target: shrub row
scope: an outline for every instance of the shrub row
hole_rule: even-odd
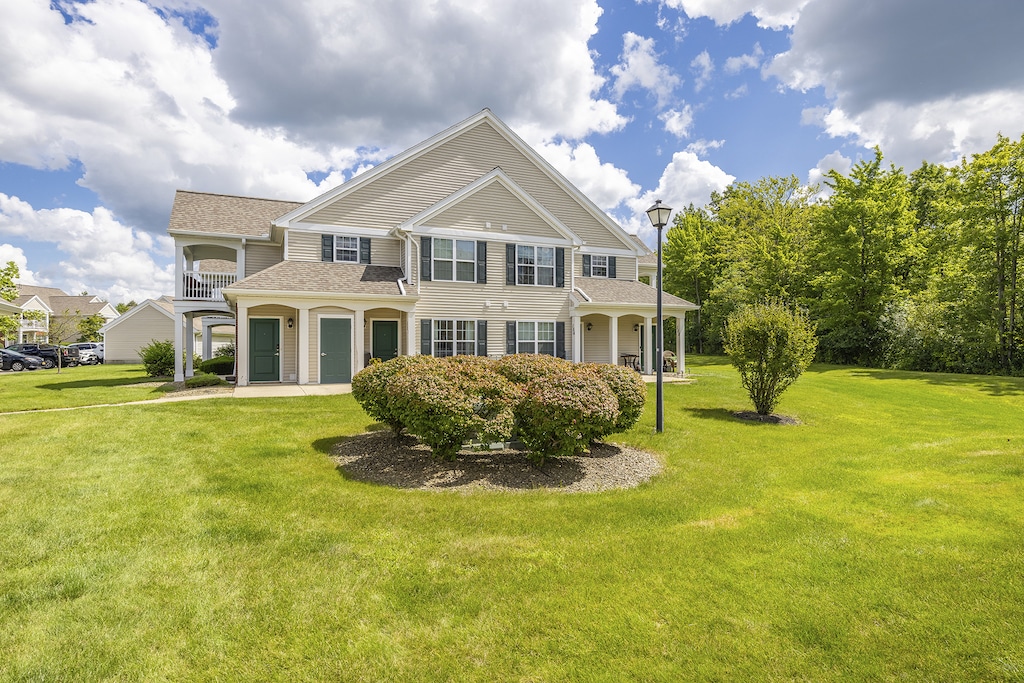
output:
[[[584,452],[590,444],[612,433],[627,430],[640,421],[646,398],[646,387],[638,375],[630,369],[613,365],[578,364],[544,355],[515,354],[496,361],[476,356],[437,358],[426,356],[401,356],[384,363],[375,362],[354,376],[352,383],[353,395],[370,417],[389,426],[398,434],[404,430],[420,438],[438,458],[452,459],[467,440],[476,439],[486,443],[519,439],[539,464],[547,457],[573,455]]]

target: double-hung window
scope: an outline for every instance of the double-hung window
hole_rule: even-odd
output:
[[[519,321],[517,325],[517,352],[522,353],[555,355],[555,335],[556,327],[554,322],[525,322]]]
[[[334,238],[335,242],[335,262],[341,262],[359,263],[359,238],[336,235]]]
[[[455,355],[476,355],[476,322],[472,320],[435,320],[433,326],[434,330],[432,355],[436,357],[445,357]]]
[[[591,276],[604,278],[608,277],[608,256],[601,256],[595,255],[591,257]]]
[[[461,240],[441,238],[433,238],[433,249],[432,280],[442,281],[476,282],[476,242],[471,240]]]
[[[555,249],[551,247],[540,247],[516,245],[516,257],[517,275],[516,284],[527,285],[554,286],[555,282]]]

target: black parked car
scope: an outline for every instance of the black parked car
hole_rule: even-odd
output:
[[[62,367],[72,367],[79,364],[79,353],[77,349],[49,344],[42,344],[25,343],[9,345],[6,349],[27,355],[40,357],[44,368],[55,368],[59,362]]]
[[[37,357],[27,355],[7,349],[0,349],[0,369],[13,371],[32,370],[42,367],[42,360]]]

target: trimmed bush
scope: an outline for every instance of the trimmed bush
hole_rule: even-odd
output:
[[[590,443],[613,431],[619,414],[618,401],[610,388],[591,368],[571,367],[563,371],[536,378],[527,384],[525,395],[516,412],[519,437],[530,452],[530,458],[540,466],[547,457],[578,455],[586,451]]]
[[[216,375],[229,375],[233,373],[235,360],[233,356],[216,357],[200,362],[196,368],[205,373],[210,373]]]
[[[550,355],[534,354],[513,354],[504,356],[497,361],[498,372],[515,384],[526,384],[535,379],[543,377],[569,369],[574,365],[571,361],[560,359]]]
[[[212,386],[229,385],[214,374],[204,373],[202,374],[198,374],[186,379],[184,383],[186,388],[196,388]]]
[[[643,413],[647,396],[647,387],[640,375],[632,369],[622,366],[606,364],[593,364],[592,367],[608,386],[616,397],[618,401],[619,415],[615,424],[615,432],[625,431],[637,424]]]
[[[396,435],[400,434],[406,427],[399,414],[393,398],[388,389],[398,374],[411,367],[434,360],[425,356],[399,356],[383,363],[374,358],[369,365],[354,376],[351,383],[353,396],[367,414],[376,421],[388,425]]]
[[[170,341],[162,341],[152,340],[150,344],[140,349],[139,355],[148,376],[157,377],[173,376],[175,367],[174,344]]]

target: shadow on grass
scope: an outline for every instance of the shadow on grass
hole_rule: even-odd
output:
[[[685,408],[684,410],[697,418],[723,421],[751,426],[774,426],[797,423],[794,419],[776,415],[760,417],[751,411],[745,411],[741,414],[721,408]]]
[[[106,379],[85,379],[62,381],[54,381],[49,384],[39,384],[37,388],[58,391],[66,389],[72,389],[102,387],[131,387],[137,385],[152,384],[158,382],[169,382],[170,378],[154,378],[147,377],[143,378],[117,379],[116,378]],[[159,387],[153,386],[152,389],[159,390]]]
[[[853,377],[867,378],[881,380],[906,380],[922,382],[939,386],[958,387],[974,387],[981,391],[994,396],[1011,396],[1024,395],[1024,378],[1000,376],[970,375],[963,374],[919,372],[861,368],[852,368],[849,374]]]
[[[541,467],[534,466],[522,451],[508,450],[484,451],[461,450],[454,461],[443,461],[434,457],[427,446],[408,436],[396,437],[387,429],[347,437],[319,439],[312,444],[314,448],[329,455],[336,462],[338,472],[349,479],[404,489],[421,489],[444,490],[473,487],[515,490],[567,487],[582,480],[586,472],[577,458],[551,458]],[[620,453],[619,447],[608,444],[597,444],[587,458],[612,458]]]

